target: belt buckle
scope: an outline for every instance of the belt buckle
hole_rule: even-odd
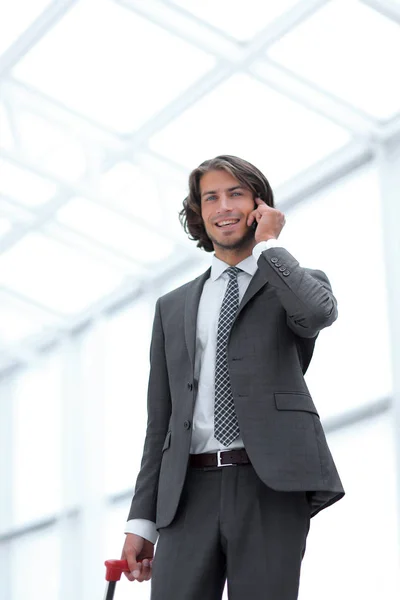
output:
[[[232,463],[226,463],[222,464],[221,461],[221,452],[224,452],[220,450],[216,452],[217,456],[217,467],[223,467],[230,466],[234,466],[234,464]]]

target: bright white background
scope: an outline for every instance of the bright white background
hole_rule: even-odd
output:
[[[300,600],[351,598],[396,600],[400,591],[395,411],[391,407],[395,393],[388,278],[384,208],[399,200],[388,184],[400,162],[388,163],[385,152],[400,147],[400,87],[398,75],[400,4],[397,0],[285,0],[280,3],[231,0],[17,0],[0,5],[0,481],[0,600],[92,600],[103,596],[105,558],[120,557],[124,525],[140,460],[145,431],[149,347],[155,299],[206,270],[210,257],[187,239],[176,217],[186,193],[188,172],[202,161],[221,153],[237,154],[257,165],[268,177],[288,221],[280,240],[302,265],[326,271],[338,300],[340,319],[320,335],[306,380],[328,430],[328,439],[347,493],[345,499],[313,519],[302,574]],[[117,588],[117,599],[149,599],[150,584],[130,584],[124,579]]]

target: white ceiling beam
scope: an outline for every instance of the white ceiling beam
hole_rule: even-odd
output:
[[[326,3],[327,0],[309,0],[299,2],[293,7],[258,33],[249,44],[244,45],[237,43],[238,51],[222,55],[217,54],[215,44],[210,46],[207,40],[211,28],[194,17],[184,17],[199,27],[203,33],[198,36],[197,43],[203,50],[215,55],[219,60],[216,66],[176,99],[167,105],[133,134],[124,138],[131,141],[129,148],[129,155],[143,149],[151,136],[167,125],[183,112],[202,98],[209,92],[236,72],[244,70],[257,58],[263,55],[269,46]],[[177,9],[154,0],[149,0],[144,3],[139,0],[119,0],[120,3],[145,16],[152,19],[167,30],[186,39],[187,33],[187,26],[182,26],[182,21],[177,18],[176,25],[173,17],[177,14]]]
[[[328,2],[330,0],[300,0],[291,8],[275,19],[265,27],[247,44],[235,40],[216,28],[177,6],[157,0],[115,0],[121,5],[131,9],[138,14],[159,25],[174,35],[221,59],[234,64],[242,64],[246,57],[250,58],[256,52],[262,52],[268,47]]]
[[[123,143],[121,136],[115,132],[110,130],[99,122],[93,121],[88,117],[78,112],[62,102],[47,95],[43,92],[22,81],[16,80],[11,77],[0,78],[0,95],[3,101],[7,101],[17,115],[19,111],[25,111],[49,121],[56,123],[64,127],[68,127],[70,131],[74,132],[84,138],[105,144],[111,148],[117,147]]]
[[[26,158],[20,156],[15,153],[0,149],[0,157],[39,176],[49,180],[57,185],[59,189],[58,194],[48,203],[31,212],[34,217],[33,221],[18,224],[0,240],[0,253],[11,247],[29,232],[49,223],[54,217],[57,210],[66,204],[72,196],[78,196],[86,198],[104,207],[132,223],[143,227],[161,236],[186,252],[190,252],[187,247],[174,237],[170,235],[163,225],[152,224],[138,216],[134,216],[127,211],[115,206],[115,199],[94,192],[91,186],[81,182],[71,182],[60,178]],[[8,199],[8,204],[12,203],[12,199]],[[14,203],[19,206],[18,202]]]
[[[390,0],[360,0],[365,4],[380,13],[384,16],[394,21],[400,25],[400,5],[398,1]]]
[[[110,164],[145,149],[150,136],[168,123],[221,82],[235,72],[248,69],[255,60],[265,61],[265,50],[273,43],[323,5],[327,0],[303,0],[267,27],[248,45],[237,43],[195,18],[190,17],[190,28],[178,8],[152,0],[121,0],[121,3],[193,44],[217,56],[218,64],[209,77],[205,77],[189,89],[183,97],[167,106],[138,132],[129,138],[123,146],[113,145],[110,155]],[[371,160],[373,155],[368,143],[352,145],[296,177],[276,190],[276,197],[282,207],[290,207],[305,197],[343,176],[351,170]],[[71,320],[63,330],[57,332],[54,338],[82,327],[102,311],[109,311],[111,307],[119,303],[132,300],[132,295],[137,293],[133,281],[126,282],[126,287],[101,300],[85,314]],[[25,40],[21,38],[3,57],[3,64],[0,60],[0,72],[6,73],[56,21],[49,18],[47,24],[42,20],[41,34],[35,38],[33,29],[28,30]],[[370,121],[357,111],[335,104],[332,97],[322,105],[328,116],[331,108],[333,120],[340,119],[353,131],[362,133],[363,123],[370,129]],[[53,105],[56,110],[69,112],[70,116],[95,129],[97,125],[38,92],[38,106],[42,103],[50,109]],[[79,188],[79,195],[88,195],[82,192],[86,184],[78,184],[71,186],[70,182],[62,182],[64,197],[56,199],[53,210],[57,201],[65,202]],[[182,262],[177,266],[169,265],[171,271],[180,272],[189,265],[193,267],[193,259],[187,257],[187,250],[185,246],[185,267]],[[300,93],[297,78],[292,81],[292,89],[305,101],[306,92]],[[74,1],[57,3],[67,11]],[[160,269],[159,280],[173,275]],[[33,99],[36,93],[27,86],[22,86]],[[141,286],[152,285],[151,281],[142,281]],[[287,89],[284,93],[289,94],[290,81],[286,80]],[[49,174],[43,174],[46,178],[55,179]],[[50,216],[44,215],[46,223]],[[367,141],[371,130],[368,128]],[[12,85],[21,86],[16,81]]]
[[[19,307],[28,317],[40,319],[42,317],[55,319],[60,322],[65,319],[65,316],[61,313],[41,304],[41,303],[14,290],[2,285],[0,288],[0,306],[5,303],[14,308]]]
[[[381,127],[379,122],[360,110],[312,84],[286,69],[263,57],[257,60],[249,67],[248,71],[259,80],[298,103],[341,126],[359,138],[373,140],[379,138]]]
[[[131,302],[147,290],[157,286],[164,281],[203,261],[205,269],[206,256],[196,251],[193,257],[186,255],[184,260],[175,264],[170,263],[162,266],[158,271],[151,270],[151,277],[143,279],[138,283],[137,278],[128,278],[122,286],[107,296],[101,299],[86,311],[75,317],[69,318],[54,331],[41,336],[36,336],[23,342],[23,349],[29,347],[29,353],[18,351],[19,345],[13,345],[10,353],[14,358],[19,356],[19,362],[24,363],[27,356],[33,357],[35,352],[40,352],[40,349],[56,343],[63,335],[68,335],[86,326],[99,315],[110,312],[114,306]],[[371,149],[361,144],[353,143],[295,178],[291,181],[277,188],[275,192],[276,203],[283,210],[289,210],[305,199],[320,191],[323,187],[328,186],[349,174],[358,168],[369,163],[375,157]],[[31,301],[18,295],[18,299],[23,299],[28,306]],[[6,289],[6,293],[14,293]]]
[[[115,0],[117,4],[143,17],[156,25],[160,26],[167,31],[201,50],[205,51],[229,62],[233,61],[235,62],[240,60],[241,50],[239,44],[235,41],[198,20],[196,17],[186,14],[176,6],[172,6],[166,3],[155,0]]]
[[[373,160],[375,156],[375,152],[373,147],[359,142],[353,142],[344,147],[320,162],[305,170],[287,182],[276,188],[275,193],[275,197],[277,205],[284,210],[288,210],[348,175],[356,169],[366,165]]]
[[[248,45],[240,44],[215,31],[212,27],[176,7],[153,0],[148,0],[145,4],[140,0],[118,0],[121,5],[125,6],[202,49],[216,56],[219,60],[218,65],[175,101],[167,106],[157,115],[147,122],[118,148],[114,147],[107,162],[107,166],[124,157],[130,157],[136,152],[145,148],[149,138],[195,102],[236,71],[245,69],[247,62],[249,72],[268,85],[287,95],[295,101],[319,113],[358,136],[365,136],[379,139],[381,135],[379,122],[368,115],[314,85],[268,60],[264,52],[268,47],[288,31],[325,4],[328,0],[311,0],[300,2],[269,25]],[[117,140],[118,136],[70,109],[40,92],[20,82],[10,81],[7,85],[25,92],[32,98],[40,99],[39,106],[48,105],[43,114],[46,118],[49,109],[56,107],[70,117]]]
[[[2,99],[2,105],[4,109],[4,113],[6,118],[6,125],[9,129],[11,133],[12,138],[12,142],[15,147],[20,147],[20,134],[15,118],[14,108],[12,104],[7,97]]]
[[[20,205],[20,204],[10,197],[0,192],[0,203],[1,213],[12,221],[32,221],[34,217],[28,207]]]
[[[41,232],[48,237],[69,247],[72,247],[98,260],[102,263],[106,262],[112,267],[120,271],[129,273],[130,270],[143,269],[143,263],[113,246],[109,246],[99,239],[93,238],[88,235],[62,223],[50,219],[47,221],[42,221],[40,228]],[[24,236],[30,231],[37,231],[39,228],[37,223],[38,215],[37,211],[23,207],[13,199],[7,197],[6,201],[9,207],[15,208],[12,210],[8,209],[8,213],[13,221],[13,229],[7,234],[3,235],[3,241],[8,236],[4,243],[7,250],[20,240],[24,230]],[[130,221],[136,225],[135,219],[130,215],[128,220],[124,213],[123,218]],[[173,242],[178,248],[184,245],[178,240],[175,244],[175,239]],[[167,236],[162,236],[167,240]],[[190,247],[188,251],[190,254]]]
[[[38,352],[34,349],[29,348],[24,344],[17,345],[11,344],[6,345],[0,342],[0,380],[2,376],[2,372],[10,368],[38,361],[39,357]]]
[[[386,143],[393,144],[400,144],[400,111],[399,114],[395,117],[386,123],[382,127],[381,136],[379,141]]]
[[[129,278],[118,288],[106,296],[100,299],[88,309],[77,315],[64,321],[45,333],[31,336],[19,342],[0,347],[0,376],[3,371],[18,367],[40,358],[42,351],[52,345],[56,345],[63,337],[76,334],[83,329],[91,326],[97,319],[113,312],[116,306],[127,305],[133,302],[143,294],[154,289],[158,289],[167,281],[180,275],[197,264],[201,267],[204,261],[204,269],[206,269],[204,252],[203,258],[198,251],[196,261],[186,255],[181,255],[156,267],[149,268],[149,276],[143,279],[138,283],[136,279]],[[23,299],[18,293],[18,299]],[[30,303],[29,299],[25,298],[26,302]],[[7,294],[9,290],[4,290]]]
[[[48,6],[18,38],[0,57],[0,78],[9,72],[25,54],[29,52],[41,39],[66,13],[78,0],[53,0]]]

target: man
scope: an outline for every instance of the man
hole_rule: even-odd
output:
[[[148,422],[142,462],[129,515],[122,557],[128,559],[131,580],[143,581],[152,577],[152,600],[220,600],[227,579],[229,600],[296,600],[310,518],[345,495],[324,436],[319,417],[304,380],[319,331],[333,323],[337,316],[336,301],[324,272],[302,268],[293,256],[277,242],[286,218],[274,207],[272,191],[265,176],[248,162],[233,156],[221,156],[203,163],[189,175],[189,193],[181,213],[181,222],[199,247],[214,253],[211,269],[196,279],[157,300],[151,347],[151,364],[148,394]],[[153,563],[153,549],[159,533],[157,548]]]

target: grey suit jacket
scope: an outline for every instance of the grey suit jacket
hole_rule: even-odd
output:
[[[228,362],[233,396],[242,438],[253,466],[259,477],[271,488],[283,491],[309,491],[312,515],[343,497],[344,491],[327,444],[317,411],[306,385],[304,376],[312,356],[316,338],[321,329],[332,324],[337,316],[337,306],[328,280],[324,272],[302,268],[294,257],[283,248],[272,248],[263,252],[258,261],[258,268],[242,300],[230,334],[228,345]],[[174,518],[187,472],[191,437],[191,429],[197,384],[194,375],[194,362],[197,312],[203,285],[210,274],[209,270],[198,278],[160,298],[156,306],[150,354],[151,365],[148,392],[148,420],[142,460],[128,519],[141,518],[156,522],[157,528],[168,526]]]

